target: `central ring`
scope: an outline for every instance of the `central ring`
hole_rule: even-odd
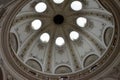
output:
[[[55,24],[57,24],[58,25],[63,23],[64,21],[64,17],[63,16],[58,14],[58,15],[55,16],[53,20]]]

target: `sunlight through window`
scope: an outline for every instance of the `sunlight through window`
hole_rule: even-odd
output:
[[[63,46],[65,43],[64,39],[62,37],[58,37],[56,40],[56,42],[55,42],[57,46]]]
[[[75,31],[72,31],[70,34],[70,39],[73,41],[78,39],[79,37],[79,33]]]
[[[71,4],[71,6],[72,10],[76,11],[80,11],[82,8],[82,3],[79,1],[73,1]]]
[[[50,35],[48,33],[44,33],[40,36],[40,40],[44,43],[48,43],[50,39]]]
[[[78,26],[83,27],[85,27],[87,23],[87,19],[83,17],[78,17],[80,18],[77,18],[76,22]]]
[[[40,13],[44,12],[45,10],[46,12],[47,6],[44,2],[41,2],[39,3],[35,6],[35,10]]]
[[[33,30],[37,30],[41,28],[42,24],[41,20],[37,20],[39,19],[35,20],[31,23],[32,27]]]
[[[59,4],[63,3],[65,1],[63,0],[53,0],[54,3]]]

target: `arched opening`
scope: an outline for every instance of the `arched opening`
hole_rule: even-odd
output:
[[[13,33],[11,33],[10,36],[10,43],[11,47],[14,51],[15,52],[17,53],[18,47],[18,41],[16,35]]]
[[[107,46],[108,46],[111,40],[113,33],[113,28],[110,27],[106,29],[105,32],[104,37],[104,41],[106,45]]]
[[[70,73],[72,72],[71,68],[70,68],[67,66],[59,66],[55,71],[56,74],[59,74]]]
[[[41,71],[42,71],[42,67],[41,66],[37,61],[33,59],[30,59],[25,63],[34,69]]]
[[[86,67],[93,63],[94,62],[99,58],[97,55],[93,54],[88,56],[87,56],[84,62],[84,67]]]

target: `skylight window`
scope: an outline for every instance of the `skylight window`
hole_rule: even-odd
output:
[[[83,17],[78,17],[80,18],[77,18],[76,22],[78,26],[83,27],[85,27],[87,23],[87,19]]]
[[[55,42],[57,46],[61,46],[60,47],[64,45],[65,43],[64,39],[62,37],[58,37],[56,40],[56,42]]]
[[[54,3],[59,4],[63,3],[65,1],[63,0],[53,0]]]
[[[71,6],[72,10],[76,11],[80,11],[82,8],[82,3],[79,1],[73,1],[71,4]]]
[[[45,11],[46,11],[47,7],[47,5],[43,2],[39,2],[41,3],[38,3],[35,7],[36,12],[41,13]]]
[[[75,31],[72,31],[70,34],[70,39],[73,41],[78,39],[79,37],[79,33]]]
[[[48,43],[50,39],[50,35],[48,33],[44,33],[40,36],[40,40],[44,43]]]
[[[39,30],[41,28],[42,24],[41,20],[35,19],[37,20],[34,20],[31,24],[32,29],[35,30]]]

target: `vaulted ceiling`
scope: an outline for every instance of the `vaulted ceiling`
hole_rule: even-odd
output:
[[[117,42],[119,42],[119,25],[120,24],[116,25],[118,19],[116,17],[115,11],[111,11],[114,10],[108,5],[109,1],[101,2],[103,0],[83,0],[79,1],[82,5],[81,9],[79,8],[78,7],[79,10],[72,9],[71,5],[75,1],[71,0],[66,0],[62,2],[59,3],[55,2],[57,0],[27,0],[29,1],[22,0],[24,1],[20,0],[18,1],[13,1],[13,5],[9,4],[11,10],[6,10],[9,11],[5,14],[9,14],[4,18],[4,16],[2,16],[3,21],[2,24],[5,27],[1,27],[2,31],[1,36],[1,41],[2,52],[8,62],[19,74],[23,75],[31,79],[45,78],[46,79],[48,78],[53,80],[64,79],[72,79],[74,78],[79,79],[83,78],[87,79],[87,77],[85,77],[91,75],[90,74],[99,73],[99,69],[100,70],[106,67],[103,66],[106,66],[111,62],[112,62],[111,58],[115,59],[115,57],[118,53],[118,48],[119,46]],[[9,2],[9,0],[0,0],[0,4],[5,4]],[[105,79],[112,80],[112,78],[107,77],[105,78],[99,78],[103,80]],[[46,6],[46,9],[41,12],[39,10],[44,7],[43,6]],[[36,7],[39,3],[42,3],[42,6],[41,6]],[[102,4],[106,4],[110,7],[107,7]],[[116,69],[119,70],[118,66]],[[37,26],[39,27],[33,27],[35,26],[33,25]],[[74,6],[78,5],[79,6],[78,4],[74,5]],[[104,63],[108,64],[104,65]],[[2,12],[2,7],[1,10]],[[36,20],[37,22],[34,21]]]
[[[72,0],[66,1],[60,4],[57,4],[51,1],[42,1],[43,2],[47,5],[47,10],[41,13],[37,12],[36,12],[35,8],[37,4],[41,1],[32,0],[21,9],[21,10],[16,16],[12,25],[11,30],[11,45],[13,49],[20,59],[25,63],[26,63],[33,68],[38,70],[42,70],[42,72],[55,74],[57,73],[61,74],[66,73],[77,72],[75,71],[83,70],[87,67],[91,65],[102,57],[109,46],[109,44],[112,38],[114,27],[114,20],[112,14],[105,9],[100,4],[97,0],[95,1],[93,0],[89,1],[89,0],[85,1],[81,1],[82,5],[82,9],[78,11],[75,11],[71,9],[70,5],[71,5],[73,1]],[[37,19],[41,20],[42,24],[41,28],[37,30],[34,30],[31,25],[32,21],[36,20]],[[78,27],[80,26],[76,24],[76,19],[80,17],[83,17],[87,19],[87,24],[83,27]],[[53,18],[58,14],[62,16],[66,20],[64,20],[63,24],[58,24],[54,23]],[[50,36],[50,41],[46,43],[42,42],[40,38],[44,33],[48,33]],[[70,34],[72,31],[76,31],[79,35],[78,39],[74,40],[70,40]],[[55,44],[55,42],[58,37],[62,37],[65,42],[62,46],[59,46]],[[58,45],[61,42],[59,41]],[[64,10],[62,9],[65,8]],[[78,22],[81,23],[83,22]]]

